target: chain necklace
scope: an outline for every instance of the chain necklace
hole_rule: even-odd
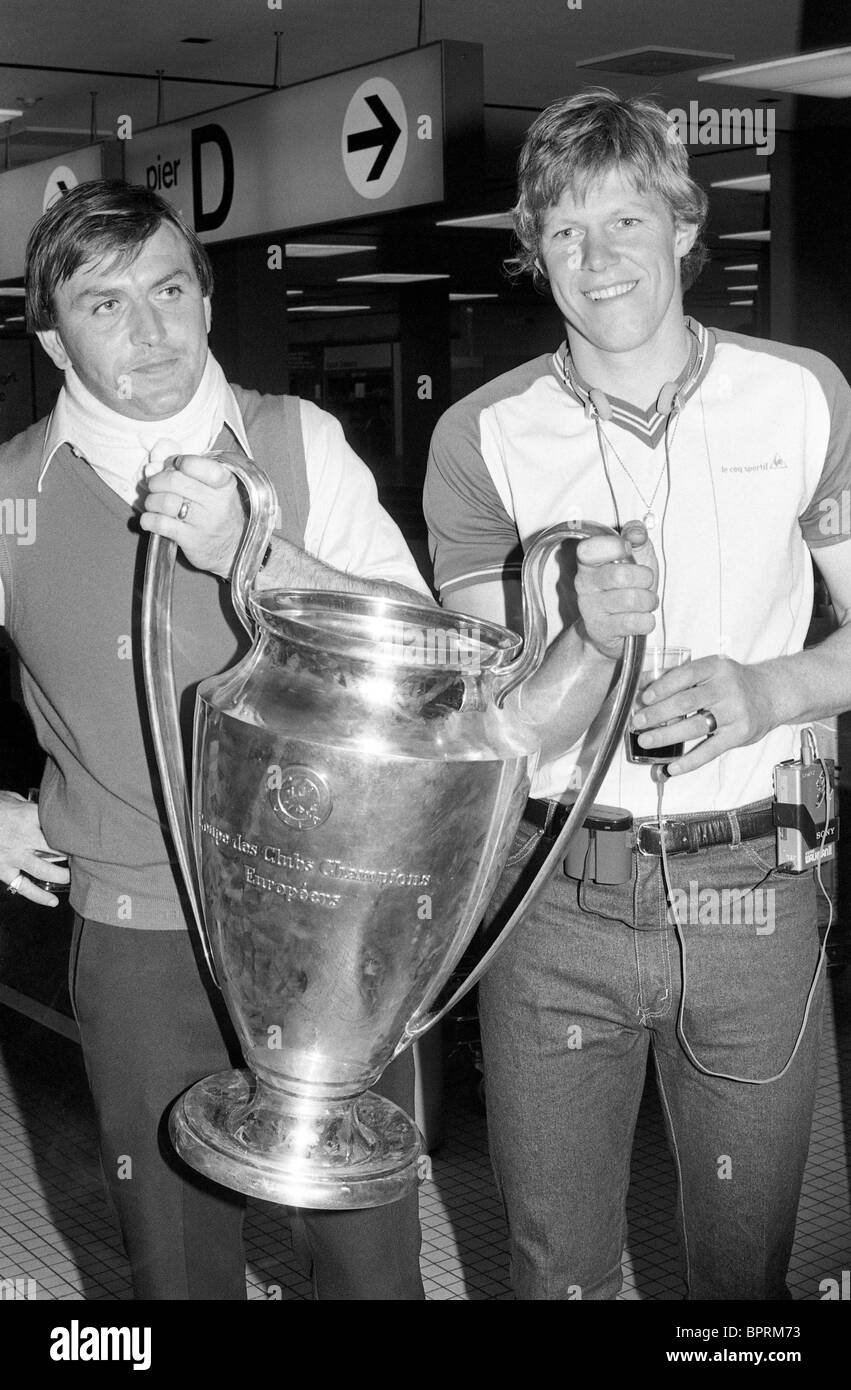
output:
[[[666,423],[664,457],[649,501],[604,430],[598,414],[595,419],[601,456],[618,526],[620,526],[619,511],[605,454],[604,443],[611,451],[645,507],[645,514],[641,519],[647,530],[653,530],[659,523],[659,518],[652,508],[662,480],[669,468],[669,448],[673,440],[673,430],[668,436],[668,427]],[[563,357],[557,354],[555,359],[564,384],[572,388],[581,398],[583,390],[590,397],[590,388],[580,388],[573,378],[569,349],[565,342]],[[693,382],[698,355],[699,342],[695,333],[688,325],[692,340],[687,365],[677,382],[677,388],[683,382],[688,383]]]
[[[653,510],[653,505],[663,478],[667,469],[667,453],[663,458],[662,464],[651,495],[649,501],[626,465],[613,444],[597,420],[597,426],[601,438],[609,448],[638,495],[645,508],[645,513],[641,519],[648,532],[658,526],[658,517]],[[619,524],[619,512],[604,453],[603,458],[606,475]]]

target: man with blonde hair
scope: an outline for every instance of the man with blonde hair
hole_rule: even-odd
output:
[[[774,766],[799,755],[802,724],[851,706],[851,541],[824,531],[825,506],[851,483],[851,392],[834,366],[819,354],[704,327],[683,313],[682,294],[701,264],[706,197],[689,176],[686,152],[660,106],[597,89],[553,104],[532,124],[520,158],[516,269],[548,287],[564,322],[566,338],[556,351],[514,369],[450,408],[435,430],[424,499],[443,604],[520,628],[519,566],[531,537],[561,518],[607,522],[620,533],[566,547],[545,580],[550,642],[542,669],[523,689],[519,711],[538,727],[544,749],[511,865],[497,896],[511,905],[559,830],[592,758],[625,634],[646,634],[654,646],[685,649],[685,661],[647,686],[635,721],[638,748],[616,754],[601,789],[595,853],[571,853],[480,986],[490,1141],[508,1215],[514,1284],[520,1299],[613,1299],[620,1289],[631,1150],[650,1046],[677,1171],[677,1214],[691,1299],[783,1299],[812,1114],[823,987],[813,875],[779,873],[771,797]],[[824,643],[803,652],[813,598],[812,552],[816,554],[842,625]],[[752,896],[769,893],[771,914],[746,911]]]

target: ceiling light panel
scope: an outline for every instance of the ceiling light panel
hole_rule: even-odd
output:
[[[710,188],[757,193],[770,193],[771,176],[767,172],[753,175],[714,181],[710,184]]]
[[[510,211],[491,213],[436,221],[436,226],[478,229],[513,230],[513,217]]]
[[[427,281],[449,279],[450,275],[446,273],[396,273],[390,272],[380,273],[376,272],[372,274],[338,277],[338,283],[368,283],[396,285]]]
[[[288,307],[287,313],[322,313],[333,314],[369,310],[372,306],[368,304],[348,304],[325,304],[301,305]]]
[[[719,70],[700,75],[698,81],[763,90],[768,89],[798,94],[835,98],[851,98],[851,45]]]
[[[285,243],[285,253],[288,258],[324,258],[336,256],[375,251],[376,245],[349,244],[306,243]]]
[[[771,238],[771,234],[770,230],[765,229],[761,230],[723,234],[722,233],[718,240],[741,240],[769,242]]]
[[[576,68],[611,71],[639,76],[657,76],[689,71],[725,61],[732,62],[734,55],[672,48],[661,46],[645,46],[576,62]]]

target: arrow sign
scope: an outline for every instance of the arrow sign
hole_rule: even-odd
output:
[[[374,93],[365,97],[365,101],[379,121],[379,125],[372,129],[347,136],[347,149],[349,153],[378,147],[379,151],[374,163],[367,177],[367,181],[371,182],[381,177],[401,132],[400,127],[378,95]]]
[[[360,85],[348,104],[343,124],[341,147],[344,168],[349,181],[359,194],[370,199],[381,197],[395,184],[403,167],[407,150],[407,117],[404,102],[398,88],[386,79],[373,77]],[[370,113],[378,124],[365,125]]]

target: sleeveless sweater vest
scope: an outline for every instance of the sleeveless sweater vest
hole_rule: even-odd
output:
[[[120,926],[148,929],[184,929],[183,889],[166,825],[145,700],[141,662],[140,617],[148,535],[138,527],[138,515],[64,444],[56,453],[37,494],[46,424],[43,420],[0,449],[0,477],[12,496],[37,500],[35,543],[23,546],[0,534],[6,594],[6,626],[20,657],[25,699],[39,743],[48,756],[40,794],[40,818],[47,843],[71,856],[71,904],[81,915]],[[174,665],[185,743],[190,748],[195,686],[206,676],[227,669],[247,648],[247,638],[232,610],[228,585],[178,559],[174,584],[173,627]],[[281,504],[277,533],[302,548],[310,503],[298,398],[265,396],[233,387],[255,461],[269,474]],[[226,427],[215,447],[241,449]]]

